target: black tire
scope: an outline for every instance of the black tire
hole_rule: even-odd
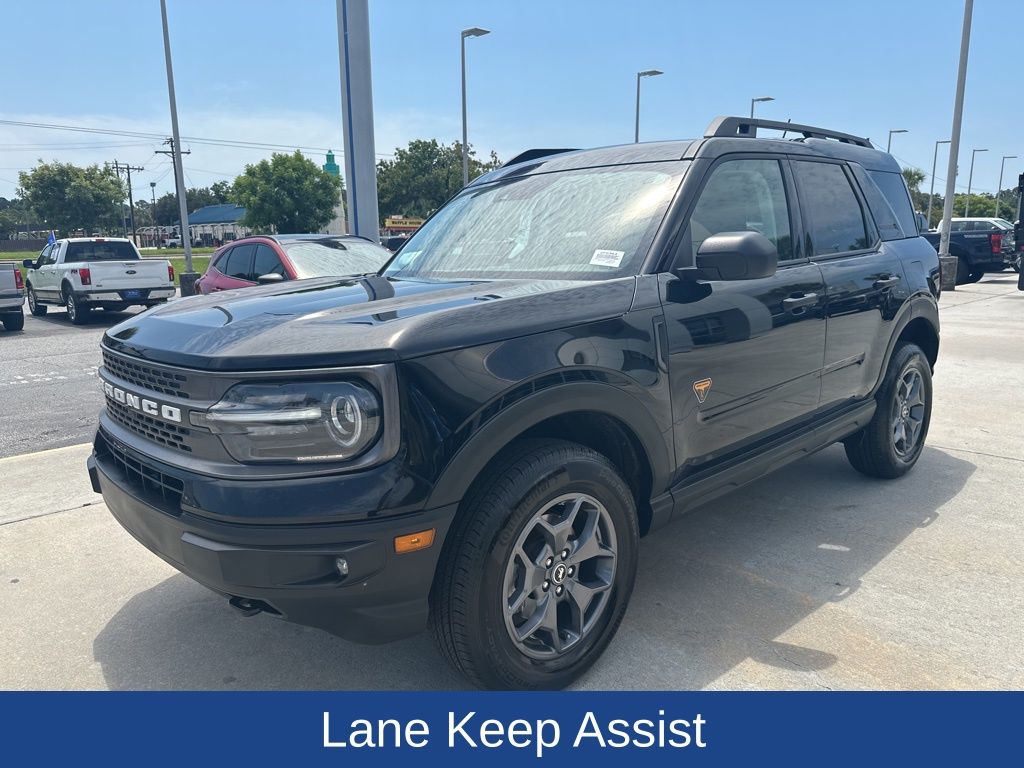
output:
[[[970,273],[966,281],[968,283],[977,283],[983,278],[986,273],[985,271],[975,271]]]
[[[606,457],[582,445],[558,440],[525,440],[514,444],[480,477],[465,500],[447,538],[431,594],[431,628],[441,650],[451,664],[477,686],[495,689],[559,689],[569,684],[589,668],[608,645],[624,616],[635,579],[639,536],[635,501],[627,484]],[[613,529],[614,572],[607,576],[603,600],[590,615],[589,623],[559,656],[533,659],[513,641],[507,618],[507,573],[522,534],[537,524],[537,515],[548,506],[573,493],[597,501],[608,527]],[[578,604],[572,584],[566,582],[554,604],[556,617],[562,616],[559,601],[573,601],[569,608]],[[579,566],[575,580],[584,582],[584,566]],[[563,551],[584,540],[583,533]],[[553,600],[555,589],[543,591]],[[590,607],[580,610],[579,615],[588,614]]]
[[[30,311],[33,316],[41,317],[47,314],[48,307],[45,305],[38,302],[35,292],[31,285],[29,285],[27,290],[28,298],[28,303]]]
[[[844,441],[847,457],[855,469],[868,476],[886,479],[892,479],[902,476],[916,464],[925,443],[930,422],[932,403],[931,367],[923,351],[914,343],[901,343],[895,349],[881,386],[876,396],[877,408],[872,420],[865,428]],[[896,437],[899,433],[895,418],[900,410],[901,384],[913,372],[920,378],[923,403],[919,414],[920,424],[912,445],[904,443],[902,451]],[[904,436],[908,428],[906,420],[912,416],[916,406],[911,406],[904,410]]]
[[[958,259],[956,275],[956,284],[959,285],[966,284],[969,280],[971,271],[966,259],[962,256],[959,256]]]
[[[68,315],[69,320],[75,325],[83,325],[88,322],[91,310],[90,306],[85,302],[81,301],[72,291],[65,287],[64,292],[64,300]]]
[[[19,311],[19,312],[4,315],[2,320],[4,327],[7,331],[21,331],[24,327],[25,318],[23,312]]]

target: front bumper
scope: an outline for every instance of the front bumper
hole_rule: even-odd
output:
[[[138,541],[180,571],[214,591],[234,600],[233,605],[254,608],[299,624],[320,628],[346,639],[363,643],[382,643],[415,634],[425,627],[428,614],[428,598],[442,544],[455,512],[455,505],[376,521],[323,524],[270,525],[228,523],[211,520],[182,508],[174,496],[178,489],[176,478],[162,472],[160,466],[126,446],[107,445],[101,436],[87,465],[94,490],[102,495],[113,516]],[[435,527],[434,545],[421,551],[398,555],[394,551],[394,537]],[[335,561],[340,557],[348,563],[348,575],[340,574]],[[344,479],[339,477],[336,497],[344,504]],[[258,493],[253,493],[252,503],[259,504]]]

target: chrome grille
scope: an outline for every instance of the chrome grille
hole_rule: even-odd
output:
[[[115,376],[140,388],[167,395],[186,399],[190,397],[187,389],[188,377],[183,374],[143,364],[127,358],[116,356],[103,348],[102,353],[104,366]]]

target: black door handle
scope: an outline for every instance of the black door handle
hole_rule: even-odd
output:
[[[785,298],[782,303],[784,309],[789,312],[795,312],[809,306],[816,304],[818,300],[818,294],[814,293],[807,293],[800,296]]]
[[[873,289],[882,289],[889,288],[895,285],[900,281],[900,277],[896,275],[889,275],[889,276],[873,281]]]

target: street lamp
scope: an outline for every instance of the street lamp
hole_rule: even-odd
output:
[[[1000,200],[1000,196],[1002,185],[1003,173],[1006,159],[1014,159],[1018,156],[1003,156],[1002,159],[1000,168],[999,183],[997,188],[995,206],[994,218],[998,218]]]
[[[893,129],[888,132],[887,153],[889,153],[891,149],[892,135],[898,133],[906,133],[909,131],[906,129]]]
[[[976,154],[979,152],[989,151],[986,147],[985,149],[973,149],[969,177],[967,197],[964,217],[969,218],[969,209],[971,192],[972,188],[973,172]]]
[[[768,96],[751,98],[750,116],[752,120],[754,118],[755,104],[757,103],[775,101],[774,97]]]
[[[462,106],[462,174],[463,186],[467,186],[469,179],[468,165],[467,110],[466,87],[466,55],[465,40],[470,37],[479,37],[489,34],[490,30],[474,27],[462,30],[461,35],[461,84]]]
[[[154,229],[154,237],[156,241],[156,246],[159,251],[161,246],[160,241],[160,237],[158,236],[158,232],[156,216],[156,211],[155,188],[156,184],[155,180],[150,182],[152,201],[151,216]]]
[[[662,75],[662,71],[655,69],[638,72],[636,76],[636,100],[635,123],[635,135],[634,142],[639,143],[639,126],[640,104],[640,82],[641,78]]]
[[[926,220],[927,226],[931,229],[931,215],[934,192],[936,167],[937,163],[937,154],[939,145],[952,143],[949,140],[936,141],[933,157],[933,163],[928,206]]]

